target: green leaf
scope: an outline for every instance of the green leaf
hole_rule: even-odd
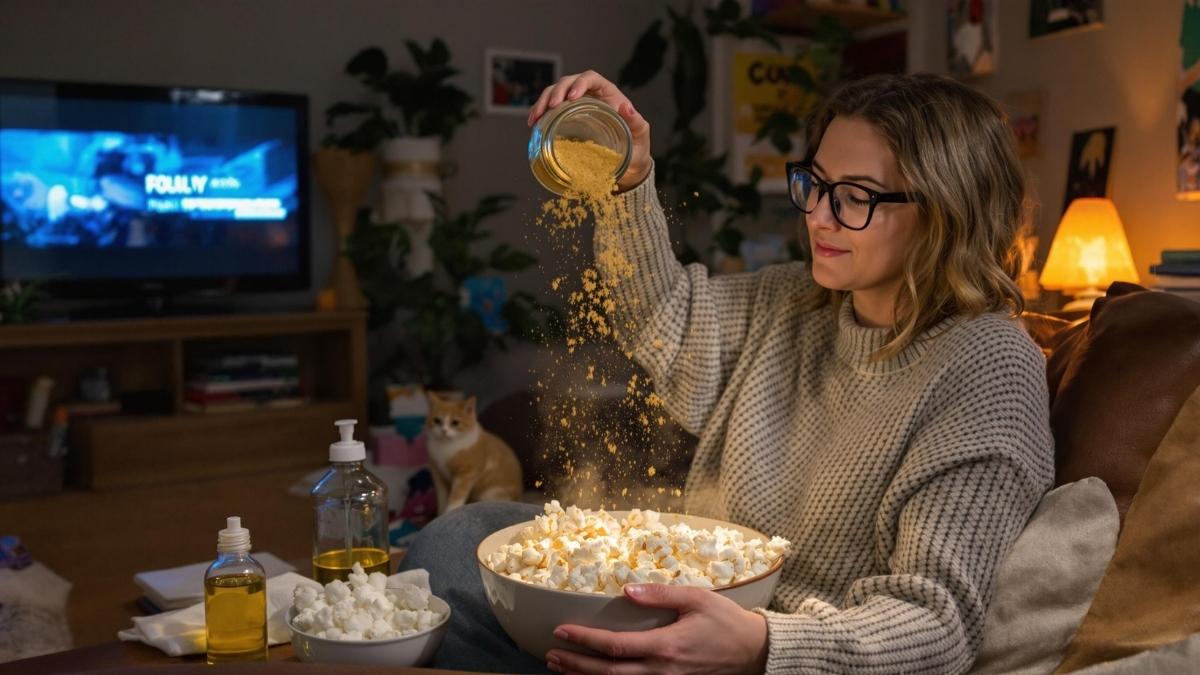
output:
[[[713,36],[727,34],[744,39],[757,39],[765,42],[772,46],[776,51],[782,51],[782,46],[773,32],[763,24],[760,17],[754,16],[741,18],[741,5],[735,0],[724,0],[715,8],[705,9],[706,23],[706,32]]]
[[[771,143],[780,153],[787,154],[791,152],[793,145],[791,136],[799,132],[801,126],[799,118],[790,112],[783,110],[776,110],[767,117],[756,134],[754,141],[769,138]]]
[[[507,244],[499,244],[492,252],[489,259],[489,267],[500,271],[517,272],[531,268],[537,264],[538,259],[530,254],[513,249]]]
[[[714,235],[714,243],[720,251],[731,257],[735,257],[740,255],[740,244],[744,240],[744,236],[742,232],[733,226],[727,225],[718,230]]]
[[[708,82],[707,57],[701,32],[689,16],[679,14],[672,9],[667,8],[673,21],[672,34],[675,44],[675,61],[673,73],[673,91],[676,107],[676,118],[674,128],[678,130],[688,128],[694,119],[705,107]]]
[[[388,60],[386,54],[381,48],[372,46],[364,49],[357,53],[346,65],[345,72],[352,77],[359,77],[363,79],[377,79],[383,77],[388,68]]]
[[[662,67],[668,43],[661,33],[662,20],[658,19],[653,22],[639,38],[635,44],[634,51],[629,61],[621,67],[618,76],[618,86],[636,88],[644,85],[656,76]]]

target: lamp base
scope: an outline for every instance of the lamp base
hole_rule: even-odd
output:
[[[1100,298],[1104,297],[1104,292],[1093,286],[1084,289],[1073,294],[1073,300],[1065,305],[1061,310],[1066,312],[1079,311],[1090,311],[1095,301]]]

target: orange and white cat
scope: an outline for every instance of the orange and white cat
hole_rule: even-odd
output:
[[[481,428],[478,423],[474,396],[462,401],[446,399],[433,392],[428,392],[429,410],[425,425],[430,463],[438,496],[438,513],[442,514],[471,501],[519,500],[522,493],[522,471],[515,453],[502,439]]]

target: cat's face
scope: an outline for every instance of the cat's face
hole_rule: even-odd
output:
[[[477,424],[475,412],[475,398],[471,397],[463,401],[456,401],[445,399],[431,392],[428,397],[429,401],[429,412],[424,426],[430,438],[449,441],[473,430]]]

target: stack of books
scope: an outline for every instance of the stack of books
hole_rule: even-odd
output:
[[[1152,289],[1182,296],[1200,302],[1200,250],[1164,250],[1161,255],[1161,262],[1150,267],[1153,278]]]
[[[298,357],[294,355],[261,353],[212,356],[190,361],[184,396],[184,406],[187,411],[210,413],[248,410],[263,407],[282,407],[299,405],[305,401],[300,390]]]

